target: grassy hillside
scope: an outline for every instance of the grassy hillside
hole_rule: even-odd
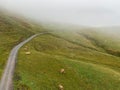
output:
[[[16,45],[30,36],[41,30],[41,31],[43,30],[39,28],[41,27],[35,24],[32,24],[32,23],[19,17],[16,17],[12,15],[2,12],[0,12],[0,77],[3,71],[3,69],[6,63],[6,61],[8,57],[8,55],[10,51],[13,47],[14,46]]]
[[[72,30],[63,30],[64,28],[60,29],[62,30],[57,30],[57,28],[51,28],[53,29],[51,33],[39,36],[35,38],[24,46],[25,47],[22,47],[19,53],[18,59],[18,63],[16,69],[14,77],[14,89],[17,90],[58,90],[58,86],[59,84],[63,85],[64,89],[67,90],[119,90],[120,88],[120,57],[113,53],[109,53],[107,50],[107,46],[108,48],[110,42],[115,41],[110,38],[93,30],[90,31],[84,30],[75,29],[74,31]],[[26,55],[26,49],[25,51],[26,46],[28,48],[27,52],[28,51],[32,53],[30,55]],[[61,75],[60,71],[63,67],[65,69],[65,73]],[[109,43],[104,43],[105,38]],[[110,46],[112,51],[114,51],[114,48]],[[119,44],[116,40],[115,45]],[[117,46],[116,49],[118,48]]]

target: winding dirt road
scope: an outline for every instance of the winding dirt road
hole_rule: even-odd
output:
[[[1,79],[0,86],[0,90],[13,90],[13,86],[12,81],[14,73],[16,62],[18,51],[21,47],[35,37],[42,34],[45,34],[45,32],[43,33],[36,34],[32,36],[26,40],[22,42],[13,48],[10,53],[7,64],[2,77]]]

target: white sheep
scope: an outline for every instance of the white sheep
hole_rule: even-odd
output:
[[[58,85],[59,89],[60,90],[64,90],[64,87],[60,84]]]
[[[28,46],[25,46],[24,49],[26,51],[28,51]]]
[[[27,51],[29,49],[25,47],[24,50]]]
[[[27,52],[24,54],[29,55],[31,54],[31,52]]]
[[[61,69],[60,72],[60,73],[64,74],[62,73],[65,73],[65,69]]]

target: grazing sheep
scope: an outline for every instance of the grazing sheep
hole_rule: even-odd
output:
[[[64,87],[60,84],[58,85],[59,89],[60,90],[64,90]]]
[[[24,54],[29,55],[31,54],[31,52],[27,52]]]
[[[61,74],[65,73],[65,69],[61,69],[60,72]]]
[[[24,49],[26,51],[28,51],[28,46],[25,46]]]
[[[24,50],[27,51],[29,49],[25,47]]]

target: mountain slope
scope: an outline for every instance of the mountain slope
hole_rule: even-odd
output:
[[[21,90],[25,89],[28,90],[59,90],[58,86],[59,84],[63,85],[64,89],[67,90],[119,90],[120,88],[119,83],[120,85],[120,57],[114,54],[110,53],[109,53],[105,50],[108,48],[103,48],[103,46],[108,47],[109,47],[109,44],[104,42],[105,38],[110,44],[110,42],[115,41],[104,34],[91,28],[88,31],[88,28],[76,28],[78,29],[71,28],[74,30],[69,30],[69,28],[53,28],[47,27],[48,31],[52,31],[51,32],[45,35],[39,36],[34,39],[23,47],[22,48],[19,53],[17,66],[14,78],[14,89],[16,90],[20,89]],[[25,51],[26,46],[28,48],[27,52],[28,51],[32,53],[30,55],[26,55],[26,49]],[[63,67],[65,69],[65,73],[61,75],[60,71]],[[117,45],[120,43],[116,41],[115,44]],[[110,46],[113,51],[115,49],[114,48]],[[120,48],[115,46],[117,48],[116,49]]]
[[[21,18],[10,14],[4,12],[0,12],[0,77],[3,71],[3,69],[6,63],[6,61],[8,57],[8,55],[10,51],[13,47],[14,46],[16,45],[27,38],[39,31],[43,31],[42,30],[41,26],[39,26],[35,24]]]

